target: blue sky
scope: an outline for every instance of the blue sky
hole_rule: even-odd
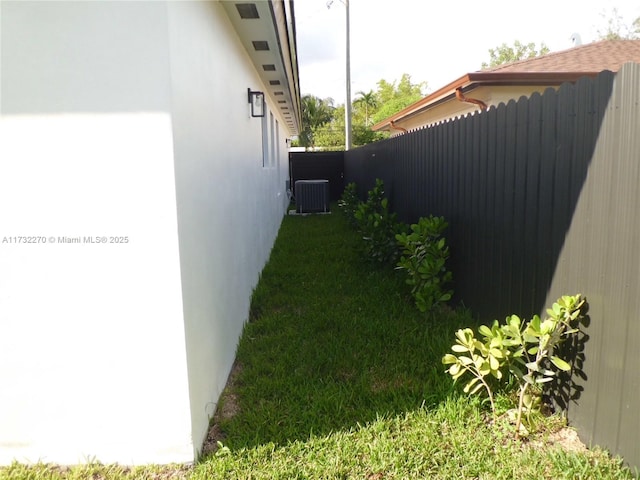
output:
[[[544,43],[554,52],[572,47],[571,34],[578,32],[585,44],[598,38],[598,31],[605,31],[615,8],[628,26],[640,15],[640,0],[539,0],[535,2],[519,2],[503,0],[467,1],[397,0],[349,0],[351,23],[351,63],[352,97],[356,98],[356,92],[375,90],[378,79],[397,80],[404,73],[410,74],[414,82],[427,81],[429,91],[434,91],[468,72],[479,70],[482,63],[489,60],[488,50],[504,43],[512,45],[514,41]],[[327,9],[327,0],[295,0],[295,8],[301,91],[324,98],[331,97],[338,103],[344,103],[346,70],[345,51],[345,6],[337,0]]]

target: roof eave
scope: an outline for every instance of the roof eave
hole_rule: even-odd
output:
[[[469,75],[468,73],[420,100],[410,105],[393,115],[373,125],[371,128],[374,131],[390,130],[392,122],[396,122],[416,113],[437,102],[442,100],[452,92],[455,94],[455,90],[460,87],[466,86],[470,81]]]
[[[469,73],[457,79],[438,90],[391,116],[375,124],[371,127],[373,131],[392,130],[391,122],[397,123],[417,114],[437,104],[454,97],[456,90],[460,88],[467,91],[481,85],[543,85],[552,86],[559,85],[565,82],[576,82],[580,77],[589,76],[596,76],[599,72],[480,72]]]
[[[298,63],[295,36],[295,20],[292,0],[285,1],[281,0],[260,1],[256,0],[222,0],[221,3],[225,10],[258,75],[265,87],[265,92],[270,99],[273,109],[280,112],[291,135],[297,135],[301,128],[301,114]],[[258,16],[242,18],[235,5],[252,3]],[[268,49],[256,48],[253,42],[257,40],[264,41],[268,44]]]

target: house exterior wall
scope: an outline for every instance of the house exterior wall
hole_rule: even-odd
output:
[[[552,86],[530,85],[524,85],[522,86],[494,86],[490,87],[484,86],[478,88],[471,93],[470,96],[474,96],[476,91],[489,106],[497,106],[501,103],[507,103],[511,100],[517,101],[522,97],[530,98],[535,93],[543,94],[548,88],[552,88],[558,91],[559,85]]]
[[[261,270],[267,260],[287,204],[285,178],[288,174],[284,122],[270,109],[274,102],[268,97],[265,118],[250,118],[247,89],[267,91],[261,83],[220,4],[200,2],[169,2],[171,50],[172,112],[176,165],[176,184],[189,378],[194,437],[199,443],[205,437],[209,417],[214,413],[215,403],[225,384],[234,359],[237,342],[248,314],[250,297]]]
[[[410,130],[416,129],[461,117],[478,111],[479,107],[474,104],[462,102],[454,97],[447,100],[439,104],[435,105],[412,117],[396,122],[397,126]],[[502,103],[507,103],[511,100],[518,100],[521,96],[529,97],[535,92],[542,93],[549,87],[533,85],[525,85],[521,86],[480,86],[468,92],[464,92],[466,97],[483,101],[489,106],[496,106]],[[390,130],[392,136],[396,136],[402,133],[400,130]]]
[[[68,464],[94,460],[132,464],[194,461],[234,358],[236,344],[248,312],[251,292],[265,263],[285,208],[285,147],[274,148],[282,158],[262,167],[261,119],[249,118],[246,87],[262,88],[217,2],[1,2],[0,179],[0,408],[0,463],[41,461]]]

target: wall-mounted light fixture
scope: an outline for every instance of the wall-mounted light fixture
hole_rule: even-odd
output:
[[[248,87],[248,101],[251,105],[251,117],[265,117],[265,110],[264,93],[259,91],[252,91]]]

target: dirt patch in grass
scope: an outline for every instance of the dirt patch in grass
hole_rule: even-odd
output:
[[[524,425],[521,425],[521,436],[520,440],[516,440],[515,435],[515,421],[517,413],[515,409],[511,409],[498,417],[497,423],[487,414],[485,421],[490,428],[495,428],[501,430],[505,435],[503,438],[504,446],[513,442],[518,442],[523,450],[528,448],[539,449],[557,448],[570,453],[584,453],[590,451],[587,447],[580,439],[575,429],[567,425],[566,419],[559,417],[555,417],[544,425],[538,424],[531,433],[528,433]],[[545,416],[550,417],[550,413]]]
[[[556,446],[568,452],[584,453],[588,450],[585,444],[580,440],[576,431],[570,427],[563,427],[558,430],[549,434],[545,442],[535,440],[531,442],[532,446],[543,446],[545,445]]]
[[[235,361],[228,378],[227,383],[221,397],[211,423],[208,434],[203,444],[202,453],[203,457],[215,452],[218,448],[218,442],[223,442],[226,437],[220,426],[221,422],[231,419],[240,412],[238,398],[235,387],[237,383],[239,375],[242,370],[241,365]]]

